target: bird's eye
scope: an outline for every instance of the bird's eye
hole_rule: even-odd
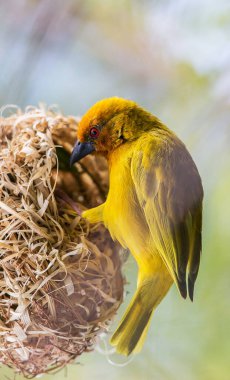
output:
[[[90,130],[89,135],[90,133],[90,137],[94,139],[98,137],[100,133],[99,129],[95,127],[92,127]]]

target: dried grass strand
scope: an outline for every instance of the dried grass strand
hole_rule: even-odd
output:
[[[111,239],[102,225],[90,226],[77,215],[78,208],[92,207],[104,201],[108,187],[107,168],[102,158],[88,157],[72,171],[60,169],[57,146],[68,156],[75,142],[78,118],[63,116],[54,105],[47,110],[43,104],[40,108],[28,106],[24,114],[18,107],[6,106],[1,108],[0,113],[0,283],[0,362],[13,368],[28,378],[60,369],[83,353],[92,350],[101,332],[107,331],[108,325],[122,301],[123,293],[123,280],[118,246]],[[10,111],[14,112],[11,116],[3,117]],[[72,201],[66,203],[67,195]],[[60,196],[61,192],[66,193],[66,197]]]

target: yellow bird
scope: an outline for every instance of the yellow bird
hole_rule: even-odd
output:
[[[127,355],[133,352],[138,352],[142,347],[153,311],[165,296],[174,281],[182,297],[186,298],[188,289],[189,297],[193,300],[194,285],[199,268],[201,248],[202,210],[203,189],[200,176],[194,162],[185,146],[173,132],[169,129],[155,116],[151,114],[132,101],[114,97],[99,101],[85,114],[80,122],[78,132],[78,139],[71,156],[71,164],[93,152],[103,155],[107,158],[109,167],[110,183],[108,195],[105,203],[83,212],[82,216],[92,223],[102,222],[108,229],[113,239],[118,240],[123,247],[128,248],[136,260],[138,267],[137,289],[117,329],[111,339],[111,344],[115,346],[117,352]]]

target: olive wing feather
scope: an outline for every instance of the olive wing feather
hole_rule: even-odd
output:
[[[202,208],[203,191],[200,177],[197,169],[189,153],[184,145],[180,140],[174,137],[157,138],[157,137],[147,139],[135,152],[132,158],[131,165],[131,172],[138,199],[143,211],[156,248],[168,269],[182,296],[186,299],[187,293],[187,284],[190,298],[193,299],[194,285],[199,268],[201,248]],[[186,272],[188,275],[188,280],[186,277]]]

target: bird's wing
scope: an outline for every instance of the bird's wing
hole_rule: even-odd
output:
[[[194,284],[197,276],[200,261],[201,247],[202,207],[203,191],[200,177],[196,167],[190,155],[181,141],[173,135],[173,137],[157,138],[157,137],[146,139],[142,143],[134,152],[131,163],[131,171],[134,184],[139,202],[142,208],[152,236],[156,248],[162,258],[177,286],[182,296],[186,299],[187,293],[186,269],[188,273],[188,289],[190,298],[193,299]]]

